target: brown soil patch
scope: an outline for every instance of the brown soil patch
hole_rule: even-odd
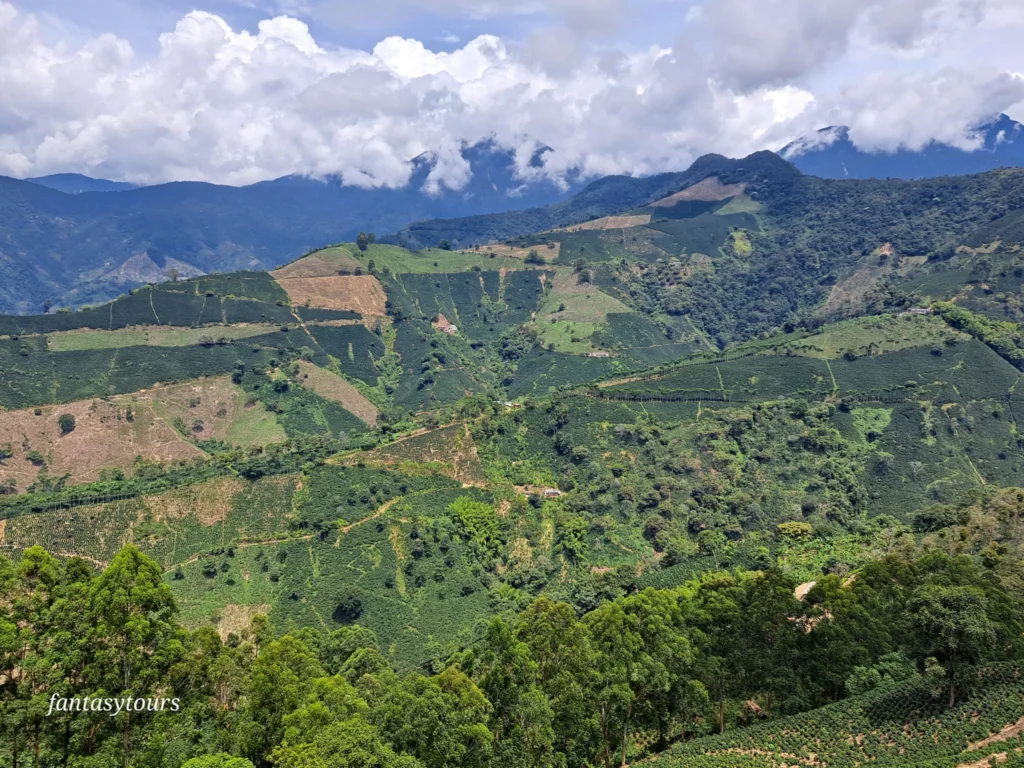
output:
[[[221,610],[217,628],[222,642],[226,641],[230,633],[240,635],[248,629],[254,616],[260,614],[267,615],[271,609],[271,604],[248,605],[228,604]]]
[[[747,187],[746,183],[723,185],[717,177],[710,177],[686,189],[652,203],[653,207],[671,207],[682,201],[696,201],[715,202],[728,199],[744,192]]]
[[[146,498],[146,504],[156,521],[180,519],[193,515],[197,517],[203,525],[210,526],[225,520],[233,505],[234,496],[245,488],[245,482],[235,478],[219,478]]]
[[[306,306],[325,309],[353,311],[365,316],[382,316],[386,314],[385,307],[386,295],[378,279],[372,275],[340,275],[309,277],[282,277],[274,273],[275,278],[287,293],[293,305]]]
[[[18,492],[23,492],[35,480],[40,468],[28,460],[28,453],[38,451],[45,459],[52,477],[70,473],[71,484],[98,480],[101,469],[115,467],[129,469],[137,456],[156,461],[169,461],[203,455],[201,451],[181,438],[178,433],[146,405],[132,404],[130,396],[105,400],[86,400],[42,407],[38,416],[30,409],[0,413],[0,441],[11,444],[13,456],[0,462],[0,480],[15,479]],[[57,419],[64,413],[75,416],[75,429],[68,434],[61,434]]]
[[[632,215],[608,216],[566,227],[550,230],[554,232],[568,232],[588,230],[623,229],[650,224],[651,214]]]
[[[971,751],[983,748],[995,743],[1004,742],[1012,738],[1015,738],[1024,733],[1024,717],[1021,717],[1019,720],[1012,724],[1006,726],[997,733],[977,742],[970,743],[965,751]]]
[[[301,375],[298,382],[324,398],[334,401],[372,427],[376,425],[379,412],[376,406],[363,395],[349,382],[340,376],[306,361],[299,361]]]
[[[354,271],[357,267],[362,266],[358,260],[346,251],[341,249],[335,249],[328,252],[313,254],[286,265],[271,273],[274,278],[279,280],[292,278],[337,276],[340,270]]]
[[[816,584],[816,581],[812,581],[799,584],[794,591],[794,597],[798,600],[802,601]]]
[[[971,763],[958,764],[957,768],[990,768],[991,764],[991,759],[994,758],[997,763],[1004,763],[1008,758],[1008,753],[1004,752],[990,755]]]
[[[468,250],[463,252],[487,255],[492,253],[498,256],[505,256],[525,260],[529,253],[534,250],[548,262],[557,261],[559,256],[561,243],[557,242],[523,248],[499,244],[491,244],[482,246],[477,250]]]
[[[6,535],[7,519],[0,519],[0,546],[6,546]]]

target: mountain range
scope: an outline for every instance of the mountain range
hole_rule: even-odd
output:
[[[560,200],[583,188],[579,180],[571,176],[561,186],[547,180],[527,181],[517,175],[512,154],[488,142],[464,148],[463,154],[473,176],[461,190],[453,191],[442,187],[433,195],[424,190],[437,160],[428,154],[415,158],[410,182],[403,188],[365,188],[342,184],[338,177],[318,179],[295,175],[238,188],[198,182],[177,182],[139,188],[72,174],[21,180],[0,178],[0,311],[39,312],[45,303],[71,306],[106,300],[129,288],[166,279],[169,269],[183,277],[219,271],[271,268],[287,262],[316,247],[356,237],[357,232],[394,232],[416,220],[544,205]],[[532,161],[537,165],[547,148],[540,148]]]
[[[795,164],[804,173],[826,178],[894,178],[909,179],[979,173],[1003,167],[1024,165],[1024,125],[1003,114],[977,127],[975,133],[981,144],[972,151],[933,141],[919,150],[900,149],[894,152],[870,152],[857,147],[850,137],[850,129],[844,125],[827,127],[788,144],[779,153]]]
[[[745,166],[718,155],[701,156],[688,170],[642,177],[606,176],[585,184],[577,174],[558,184],[542,178],[527,181],[517,174],[512,153],[487,142],[462,149],[472,177],[461,190],[441,188],[427,192],[437,160],[429,154],[415,158],[410,182],[402,188],[364,188],[343,184],[339,177],[319,179],[295,175],[238,188],[191,181],[142,187],[70,173],[23,180],[0,177],[0,312],[29,313],[56,306],[78,306],[107,300],[140,284],[222,271],[271,269],[316,248],[355,237],[359,231],[374,232],[385,242],[420,250],[447,241],[454,247],[478,245],[599,218],[667,196],[708,175],[750,183],[753,199],[765,191]],[[918,152],[872,153],[856,148],[846,127],[826,128],[786,146],[778,153],[790,163],[772,163],[767,152],[753,154],[749,163],[771,165],[774,183],[787,184],[785,177],[800,173],[827,178],[917,178],[977,173],[1003,166],[1024,166],[1024,127],[1004,115],[978,129],[983,145],[972,152],[934,142]],[[540,147],[531,164],[539,166],[548,147]]]

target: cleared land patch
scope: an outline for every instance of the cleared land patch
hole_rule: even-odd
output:
[[[127,470],[138,456],[157,461],[168,461],[200,456],[202,451],[187,442],[167,423],[146,406],[135,408],[124,397],[110,400],[85,400],[41,408],[20,410],[0,413],[0,444],[10,443],[13,456],[0,462],[0,480],[14,479],[19,492],[25,491],[44,466],[52,477],[70,474],[72,483],[88,482],[99,479],[101,469],[117,467]],[[73,416],[76,424],[71,432],[63,435],[57,421],[64,413]]]
[[[636,214],[631,215],[607,216],[573,225],[569,227],[564,227],[551,230],[553,232],[566,232],[588,230],[624,229],[649,224],[651,220],[651,214]]]
[[[88,482],[99,479],[101,470],[111,468],[129,470],[137,456],[154,461],[169,461],[202,455],[202,451],[190,442],[213,438],[246,447],[284,441],[286,437],[274,414],[255,404],[249,406],[246,393],[225,375],[152,388],[132,394],[103,399],[99,398],[41,407],[37,416],[35,408],[0,412],[0,445],[11,444],[12,456],[0,462],[0,481],[14,478],[18,492],[26,490],[44,466],[52,477],[70,473],[72,482]],[[62,414],[74,415],[75,425],[71,432],[63,435],[57,421]]]
[[[341,248],[334,248],[318,252],[312,255],[304,257],[277,270],[272,273],[276,280],[305,277],[324,277],[337,275],[343,269],[350,271],[362,266],[358,260],[354,258],[348,250]]]
[[[353,244],[345,244],[318,251],[273,273],[278,280],[305,276],[304,271],[312,272],[307,276],[323,276],[334,275],[341,271],[354,273],[357,267],[368,273],[371,260],[376,269],[388,268],[393,274],[412,273],[441,273],[464,272],[478,266],[481,270],[493,270],[501,268],[521,268],[513,259],[484,251],[467,250],[453,251],[436,248],[428,248],[415,253],[401,247],[374,243],[369,245],[365,251],[361,251]],[[313,263],[309,268],[303,263],[310,259]]]
[[[803,356],[825,359],[836,359],[847,353],[852,353],[858,356],[894,352],[919,346],[941,345],[948,340],[967,340],[967,335],[953,329],[936,315],[909,315],[887,315],[852,319],[827,326],[817,333],[791,342],[785,347]]]
[[[379,410],[349,382],[340,376],[306,361],[299,361],[301,373],[298,382],[326,399],[336,402],[372,427],[376,425]]]
[[[513,259],[517,261],[524,261],[529,255],[531,251],[536,251],[538,255],[548,262],[558,261],[562,244],[556,240],[546,244],[526,247],[498,244],[481,245],[479,251],[469,251],[465,253],[478,253],[488,258],[492,254],[496,257],[503,259]],[[522,265],[513,263],[511,269],[521,269]],[[502,264],[503,268],[509,268],[509,265]]]
[[[386,314],[385,307],[386,295],[378,279],[372,275],[338,275],[319,277],[297,277],[289,278],[277,277],[279,283],[287,293],[293,305],[306,306],[324,309],[353,311],[365,316],[382,316]]]
[[[724,215],[744,213],[757,213],[761,211],[762,207],[761,203],[743,193],[734,197],[725,205],[714,212],[714,215]]]
[[[222,642],[226,642],[230,634],[240,634],[250,626],[253,617],[260,614],[265,615],[269,613],[272,606],[268,603],[253,605],[226,604],[220,612],[219,620],[216,626]]]
[[[58,352],[143,346],[175,347],[195,345],[206,339],[212,342],[222,339],[233,340],[272,333],[278,329],[278,325],[264,324],[214,325],[197,328],[186,328],[162,326],[143,326],[114,330],[81,329],[51,333],[46,335],[47,346],[50,351]]]
[[[717,177],[710,177],[681,191],[650,204],[654,207],[671,207],[681,201],[701,201],[710,202],[721,201],[742,194],[746,188],[746,183],[740,183],[728,185],[723,185]]]
[[[412,473],[424,465],[437,469],[441,474],[468,484],[481,485],[485,480],[476,446],[466,424],[457,424],[414,435],[370,452],[351,457],[350,461],[363,461]]]
[[[535,316],[534,325],[544,345],[553,345],[557,351],[575,354],[588,354],[596,349],[589,340],[601,325],[607,325],[607,316],[611,313],[629,313],[631,309],[617,299],[604,293],[596,285],[580,282],[580,275],[569,269],[558,269],[551,283],[551,288],[542,306]]]
[[[181,488],[163,494],[147,497],[146,503],[155,520],[159,522],[182,519],[195,514],[202,524],[208,526],[224,521],[232,508],[234,496],[245,488],[245,482],[236,478],[221,478]]]

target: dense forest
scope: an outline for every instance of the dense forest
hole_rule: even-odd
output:
[[[910,546],[863,567],[854,579],[826,576],[797,597],[795,580],[778,570],[710,574],[670,590],[647,589],[616,597],[581,615],[571,605],[540,596],[519,613],[505,612],[488,622],[478,642],[431,666],[396,674],[371,631],[353,624],[327,633],[313,627],[273,628],[262,615],[224,637],[208,626],[188,633],[177,621],[175,602],[157,564],[129,545],[100,573],[80,558],[58,561],[39,547],[26,550],[17,564],[0,559],[0,711],[5,766],[185,766],[189,768],[335,766],[339,768],[432,768],[624,765],[647,750],[726,729],[762,715],[793,714],[872,689],[886,682],[929,677],[946,708],[971,695],[978,665],[1021,658],[1024,620],[1018,594],[972,559]],[[177,712],[49,712],[54,697],[174,698]],[[1004,514],[1024,514],[1024,492],[1003,496]]]

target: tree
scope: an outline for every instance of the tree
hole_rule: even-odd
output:
[[[181,768],[254,768],[253,763],[245,758],[235,757],[225,753],[217,753],[193,758],[182,764]]]
[[[531,249],[528,253],[525,259],[525,264],[537,265],[546,264],[545,260],[536,249]]]
[[[437,247],[442,250],[448,251],[452,250],[452,246],[451,242],[447,239],[441,239],[438,243]]]
[[[298,709],[306,699],[314,680],[323,676],[323,671],[316,656],[304,642],[293,635],[286,635],[277,640],[269,643],[254,662],[248,689],[247,721],[242,736],[243,745],[248,756],[255,762],[261,761],[284,736],[284,717]]]
[[[392,748],[381,740],[378,729],[367,721],[368,706],[353,687],[343,678],[337,676],[316,679],[300,708],[283,717],[284,735],[280,745],[271,752],[270,762],[279,768],[417,768],[419,764],[413,757],[397,755]]]
[[[484,641],[484,648],[476,666],[480,688],[491,705],[490,729],[494,737],[494,760],[496,764],[510,768],[548,768],[554,765],[554,732],[552,728],[553,713],[547,696],[536,684],[538,666],[530,657],[528,646],[516,638],[507,623],[497,617],[488,627]]]
[[[639,594],[604,604],[585,617],[597,654],[597,666],[602,678],[596,698],[600,711],[603,762],[610,768],[613,748],[621,748],[621,765],[626,766],[629,736],[636,712],[644,707],[659,722],[664,719],[664,695],[679,686],[693,661],[693,651],[683,623],[681,610],[675,596],[670,592],[647,589]]]
[[[986,649],[991,646],[996,636],[995,624],[988,616],[988,601],[983,590],[972,586],[951,586],[928,584],[916,589],[908,605],[917,633],[919,658],[926,663],[928,657],[934,657],[944,670],[949,684],[949,707],[955,705],[957,688],[966,666],[978,661]]]
[[[586,764],[596,752],[598,735],[598,722],[590,703],[598,682],[595,666],[596,659],[587,628],[577,618],[575,610],[568,603],[556,603],[543,596],[534,601],[520,616],[515,626],[516,636],[529,647],[530,658],[535,662],[535,680],[550,702],[553,716],[554,750],[565,757],[567,765],[573,766]]]
[[[63,413],[58,418],[58,425],[62,434],[68,434],[74,430],[76,425],[76,420],[74,415],[69,413]]]
[[[365,232],[360,232],[356,239],[356,245],[360,251],[366,251],[370,242],[369,236]]]
[[[183,652],[181,632],[173,622],[176,609],[169,586],[164,582],[162,568],[130,543],[122,549],[92,586],[90,596],[94,632],[91,639],[93,658],[89,676],[93,685],[112,694],[137,697],[151,695],[166,684],[167,671]],[[138,721],[146,718],[146,714],[127,711],[123,715],[122,756],[125,768],[131,765],[132,733]]]
[[[486,768],[491,760],[493,737],[487,726],[490,706],[480,689],[462,672],[451,666],[438,676],[428,678],[413,672],[391,688],[371,713],[371,721],[377,725],[396,750],[415,756],[427,768]]]

